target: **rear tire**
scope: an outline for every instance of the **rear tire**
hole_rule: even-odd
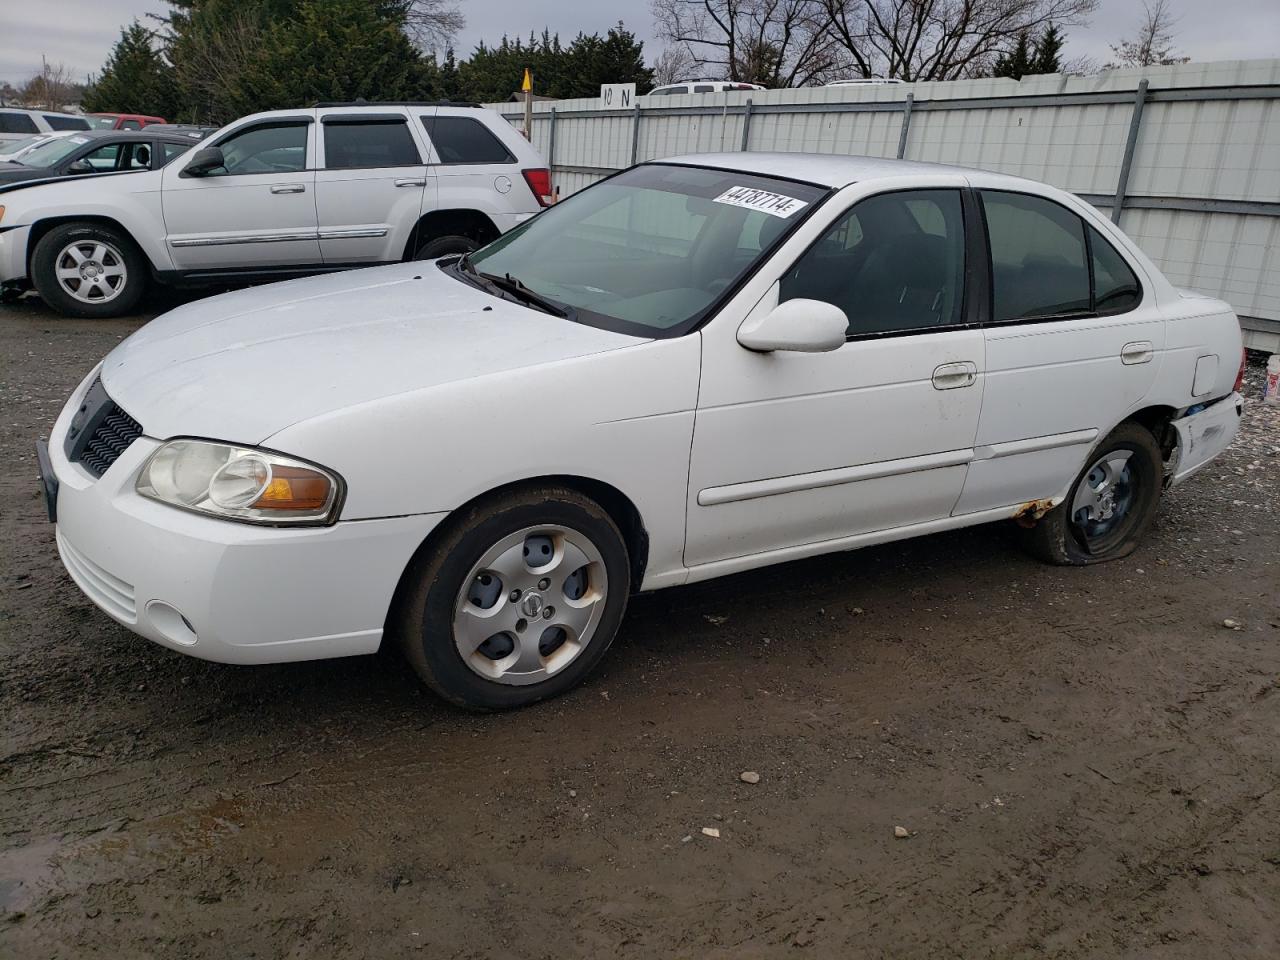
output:
[[[466,253],[471,252],[479,248],[480,244],[471,238],[458,235],[451,235],[435,238],[424,243],[420,246],[414,256],[414,260],[431,260],[448,255]]]
[[[604,656],[622,621],[630,591],[630,564],[626,544],[616,524],[602,506],[574,490],[550,486],[502,494],[474,505],[447,521],[447,526],[416,555],[405,574],[389,624],[418,675],[428,687],[453,704],[475,710],[500,710],[524,706],[563,693],[577,685]]]
[[[116,229],[95,223],[71,223],[55,227],[38,242],[32,254],[31,266],[32,282],[46,304],[65,315],[90,318],[108,318],[128,314],[135,308],[145,291],[149,278],[150,266],[144,255],[128,236]]]
[[[1064,501],[1041,518],[1032,529],[1023,531],[1024,546],[1037,558],[1056,565],[1088,565],[1123,558],[1134,551],[1154,521],[1163,485],[1163,455],[1154,437],[1145,427],[1133,422],[1122,423],[1095,448]]]

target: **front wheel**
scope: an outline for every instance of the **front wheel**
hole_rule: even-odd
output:
[[[1140,424],[1129,422],[1120,425],[1096,447],[1063,503],[1047,513],[1027,534],[1027,545],[1033,554],[1048,562],[1061,565],[1087,565],[1121,558],[1131,554],[1154,521],[1163,483],[1163,456],[1152,434]]]
[[[55,227],[38,242],[32,254],[32,281],[46,304],[64,314],[77,317],[106,318],[127,314],[136,306],[144,292],[148,281],[148,265],[143,255],[129,237],[110,227],[94,223],[72,223]]]
[[[506,494],[473,507],[451,520],[442,535],[422,549],[407,573],[392,623],[409,661],[424,682],[443,697],[460,706],[482,710],[517,708],[564,692],[578,684],[601,659],[619,629],[630,591],[630,565],[625,541],[609,514],[592,500],[570,489],[550,487]]]

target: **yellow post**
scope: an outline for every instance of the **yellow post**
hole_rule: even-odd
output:
[[[521,88],[524,94],[525,111],[524,112],[524,128],[523,133],[526,139],[531,141],[532,109],[532,95],[533,85],[530,70],[526,67],[524,74]]]

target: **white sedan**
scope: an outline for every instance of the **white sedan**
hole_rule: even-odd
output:
[[[189,304],[151,322],[111,352],[77,389],[39,453],[62,561],[84,592],[110,616],[153,642],[210,660],[256,664],[370,653],[393,637],[426,683],[454,703],[486,709],[520,706],[570,689],[600,660],[619,628],[629,596],[793,559],[1015,517],[1035,552],[1053,563],[1086,564],[1127,556],[1152,522],[1161,492],[1220,454],[1238,430],[1242,347],[1237,320],[1228,304],[1175,290],[1129,239],[1085,202],[1042,184],[973,170],[858,158],[744,153],[687,157],[636,166],[565,200],[476,253],[254,288]]]

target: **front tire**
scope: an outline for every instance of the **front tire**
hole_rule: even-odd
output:
[[[406,574],[391,624],[410,663],[427,686],[454,704],[476,710],[511,709],[559,695],[577,685],[603,657],[622,621],[630,591],[630,563],[626,544],[614,521],[601,506],[576,491],[558,486],[503,494],[473,506],[449,520],[441,535],[419,551]]]
[[[128,236],[113,228],[93,223],[72,223],[56,227],[38,241],[32,255],[31,270],[33,284],[47,305],[66,315],[90,318],[108,318],[127,314],[135,308],[146,289],[149,270],[145,257]]]
[[[1048,513],[1026,533],[1025,542],[1030,552],[1044,561],[1059,565],[1087,565],[1123,558],[1133,552],[1154,521],[1163,485],[1163,455],[1151,432],[1138,423],[1128,422],[1121,424],[1097,446],[1063,502]]]

